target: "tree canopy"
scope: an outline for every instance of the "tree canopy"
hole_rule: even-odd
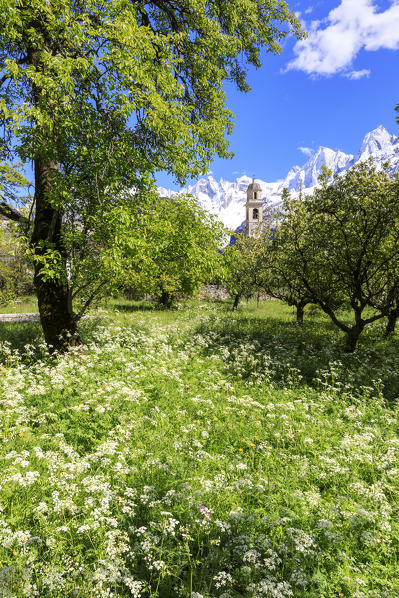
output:
[[[193,175],[203,171],[214,152],[227,157],[225,133],[231,130],[232,114],[225,106],[224,80],[234,81],[243,92],[249,90],[245,77],[245,64],[260,66],[261,48],[276,53],[281,49],[279,43],[290,30],[300,35],[299,23],[284,1],[232,0],[228,2],[197,0],[158,0],[146,2],[130,0],[113,0],[105,3],[94,0],[88,2],[51,0],[15,1],[3,0],[0,21],[1,90],[0,105],[4,122],[11,124],[19,142],[17,150],[23,157],[53,159],[59,162],[77,162],[83,155],[91,163],[106,161],[100,144],[112,129],[111,142],[115,143],[119,134],[129,146],[132,161],[140,174],[159,168],[171,171],[183,179],[189,173]]]
[[[198,289],[200,285],[211,282],[214,276],[218,276],[221,267],[222,257],[220,249],[227,234],[222,225],[216,218],[200,208],[194,198],[182,195],[170,198],[164,198],[147,204],[140,212],[138,225],[140,229],[139,233],[129,237],[129,248],[125,251],[127,259],[131,258],[134,269],[132,276],[133,288],[138,288],[149,294],[153,294],[166,307],[171,305],[177,294],[192,296]]]
[[[233,311],[237,309],[240,301],[243,297],[249,298],[251,295],[260,292],[264,275],[264,257],[267,250],[267,241],[269,234],[269,228],[266,226],[258,235],[250,237],[246,237],[242,234],[234,234],[235,240],[234,244],[230,244],[224,251],[225,272],[223,281],[230,294],[234,297]]]
[[[225,235],[224,228],[218,220],[200,208],[193,197],[181,195],[170,198],[159,198],[155,192],[143,193],[135,202],[129,201],[129,194],[117,205],[102,212],[97,212],[77,222],[72,215],[67,222],[65,235],[68,247],[70,278],[69,288],[73,298],[80,307],[80,312],[89,305],[90,300],[101,295],[128,289],[139,295],[152,295],[167,307],[171,305],[177,295],[193,295],[201,285],[211,280],[219,272],[221,261],[220,245]]]
[[[267,295],[279,299],[296,308],[296,316],[298,325],[303,323],[304,309],[307,304],[312,302],[312,297],[300,277],[292,255],[293,249],[290,234],[290,229],[284,222],[284,217],[289,220],[292,204],[292,200],[288,189],[284,189],[282,195],[282,212],[275,214],[273,225],[267,239],[262,253],[260,281],[260,286]],[[302,193],[299,198],[300,203],[302,200]]]
[[[155,171],[161,169],[171,172],[181,181],[206,169],[212,156],[228,157],[226,136],[232,129],[232,114],[225,104],[224,81],[234,81],[241,91],[247,91],[246,65],[260,66],[261,50],[276,53],[281,50],[280,42],[290,32],[302,36],[299,22],[283,0],[151,0],[111,0],[107,2],[71,0],[2,0],[0,19],[0,115],[3,133],[1,142],[7,158],[34,161],[35,183],[35,219],[31,243],[35,266],[35,281],[42,324],[47,342],[60,348],[59,337],[78,338],[68,299],[67,257],[63,240],[63,214],[71,202],[79,214],[94,203],[113,203],[124,188],[135,186],[138,190],[149,185]],[[64,264],[64,276],[52,279],[42,276],[43,255],[48,256],[53,251],[59,264]]]
[[[378,170],[371,160],[357,165],[343,175],[337,175],[330,184],[331,173],[325,171],[321,179],[321,187],[310,197],[290,202],[288,211],[281,227],[281,232],[291,249],[291,269],[307,290],[312,301],[320,306],[331,319],[347,335],[346,351],[354,351],[359,337],[365,326],[388,315],[390,302],[397,296],[398,283],[395,277],[399,255],[399,226],[398,181],[391,178],[387,170]],[[339,310],[348,306],[354,319],[350,323]]]

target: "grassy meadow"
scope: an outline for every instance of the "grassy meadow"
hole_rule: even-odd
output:
[[[6,304],[0,304],[0,314],[21,313],[33,313],[38,311],[38,307],[37,300],[35,296],[28,295],[24,295]]]
[[[377,323],[366,330],[354,355],[342,353],[342,337],[317,309],[308,310],[302,329],[294,321],[293,310],[276,301],[244,304],[233,314],[225,302],[188,301],[171,311],[159,311],[144,303],[114,301],[81,323],[85,348],[57,358],[47,355],[37,323],[0,324],[0,597],[49,597],[109,598],[113,597],[260,598],[399,598],[399,436],[397,399],[399,395],[399,337],[382,341],[383,323]]]

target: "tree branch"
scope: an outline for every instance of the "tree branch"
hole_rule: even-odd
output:
[[[17,222],[27,222],[27,218],[20,213],[19,211],[14,208],[10,206],[5,202],[0,202],[0,214],[4,216],[9,220],[11,220]]]

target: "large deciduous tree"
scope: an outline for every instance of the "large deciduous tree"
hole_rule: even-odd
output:
[[[157,168],[173,172],[180,181],[204,171],[213,155],[228,156],[225,134],[232,130],[232,115],[225,105],[223,82],[230,79],[246,92],[245,64],[259,66],[261,49],[276,53],[280,51],[279,43],[289,31],[302,35],[298,21],[283,0],[112,0],[105,2],[97,0],[2,0],[0,16],[0,113],[4,133],[3,142],[9,153],[34,163],[35,191],[35,216],[31,247],[35,263],[35,281],[42,325],[47,343],[61,349],[70,337],[78,340],[75,318],[70,308],[65,246],[63,240],[63,216],[70,202],[76,202],[79,211],[86,209],[88,203],[113,201],[124,186],[143,188]]]

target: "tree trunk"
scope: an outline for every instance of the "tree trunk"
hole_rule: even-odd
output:
[[[393,334],[395,330],[396,324],[399,314],[399,308],[398,308],[391,310],[388,315],[388,320],[387,325],[385,331],[385,338],[387,338]]]
[[[162,291],[159,301],[164,308],[169,309],[172,307],[174,297],[170,293],[166,291]]]
[[[234,301],[232,309],[232,311],[236,311],[241,297],[241,295],[240,293],[236,293],[234,297]]]
[[[69,346],[81,344],[77,329],[76,322],[70,306],[66,270],[66,258],[61,236],[62,214],[51,205],[49,198],[51,183],[51,177],[57,169],[57,165],[53,163],[44,164],[39,160],[35,160],[35,216],[34,227],[31,239],[31,246],[37,259],[35,259],[34,282],[37,294],[40,319],[46,343],[51,351],[65,351]],[[44,277],[44,265],[40,259],[48,249],[57,252],[61,257],[59,266],[61,269],[55,277],[50,278]]]
[[[304,305],[301,303],[300,303],[296,305],[296,320],[297,324],[301,325],[303,324],[304,312]]]
[[[353,353],[355,350],[357,345],[358,339],[364,327],[365,326],[356,325],[351,328],[347,333],[346,340],[345,349],[344,349],[346,353]]]
[[[54,192],[54,178],[58,171],[58,166],[54,149],[52,159],[46,155],[54,141],[56,127],[54,123],[52,139],[42,138],[42,147],[38,148],[34,159],[35,195],[35,213],[34,226],[30,243],[33,255],[38,259],[34,259],[34,284],[36,289],[41,323],[45,339],[50,351],[63,351],[73,345],[81,345],[77,329],[76,321],[73,315],[69,299],[65,249],[62,239],[62,212],[56,208],[52,196]],[[51,44],[49,39],[43,39],[43,48],[33,47],[28,47],[27,54],[28,64],[33,65],[37,71],[44,72],[45,68],[41,58],[41,50],[49,50]],[[59,256],[57,272],[52,276],[46,272],[46,265],[43,260],[47,250],[54,252]],[[36,107],[46,104],[46,98],[41,87],[33,84],[33,102]],[[37,28],[38,22],[34,21],[33,26]]]

